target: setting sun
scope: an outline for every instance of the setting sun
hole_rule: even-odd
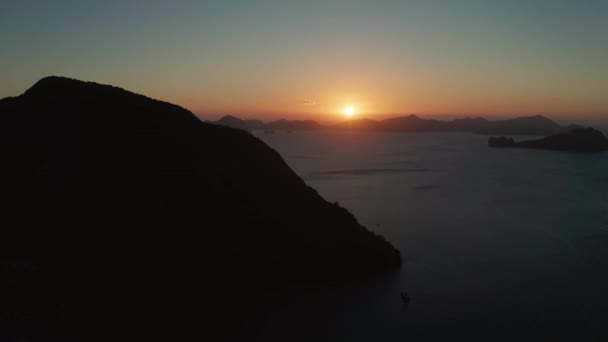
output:
[[[355,112],[354,107],[350,106],[345,106],[343,110],[344,115],[349,118],[353,116]]]

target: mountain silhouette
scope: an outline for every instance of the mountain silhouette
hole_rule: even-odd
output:
[[[541,115],[535,115],[537,116],[522,117],[506,120],[489,121],[486,125],[479,128],[474,132],[484,134],[524,135],[548,135],[557,133],[564,129],[563,127],[546,117]]]
[[[314,130],[322,128],[320,124],[313,120],[291,120],[281,119],[268,123],[266,126],[268,129],[294,131],[292,130]]]
[[[336,129],[357,130],[386,131],[415,132],[469,132],[479,134],[531,135],[547,135],[557,133],[564,129],[562,126],[547,118],[539,115],[535,116],[523,117],[505,120],[499,120],[491,121],[484,118],[468,118],[445,121],[430,119],[424,119],[416,115],[411,115],[376,121],[365,119],[344,121],[332,127]]]
[[[246,131],[205,123],[183,108],[110,86],[58,77],[44,78],[20,96],[0,100],[0,177],[4,207],[0,237],[0,272],[2,276],[0,334],[34,340],[81,340],[187,336],[220,331],[228,341],[235,338],[245,314],[234,317],[235,307],[246,307],[257,288],[293,277],[317,277],[324,273],[359,272],[394,268],[401,263],[400,253],[385,240],[362,227],[348,211],[323,199],[290,169],[277,153]]]
[[[265,124],[260,120],[244,120],[231,115],[226,115],[219,120],[214,122],[214,123],[234,128],[242,129],[244,130],[261,129],[265,128]]]
[[[539,135],[544,136],[570,130],[578,125],[562,126],[542,115],[528,116],[511,119],[490,121],[484,118],[465,118],[446,121],[422,118],[416,115],[409,115],[381,120],[366,119],[368,118],[347,120],[332,125],[324,126],[312,120],[287,120],[283,119],[267,123],[257,120],[244,120],[231,116],[226,116],[214,123],[244,130],[262,129],[285,130],[291,131],[327,129],[357,131],[417,132],[467,132],[479,134],[494,135],[500,134],[507,135]]]
[[[313,120],[290,120],[282,119],[266,123],[265,123],[260,120],[244,120],[231,115],[227,115],[212,123],[245,130],[263,129],[272,130],[299,131],[297,130],[314,130],[323,128],[319,123]]]
[[[226,115],[216,122],[214,123],[234,128],[243,129],[249,129],[245,121],[241,119],[231,115]]]

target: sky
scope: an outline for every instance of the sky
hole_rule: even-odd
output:
[[[132,91],[181,105],[204,119],[215,119],[228,113],[245,118],[341,120],[344,106],[351,106],[358,117],[381,118],[414,113],[424,116],[451,117],[473,116],[502,117],[543,114],[556,119],[608,120],[608,0],[443,0],[400,1],[276,0],[172,1],[0,0],[0,97],[19,95],[43,76],[57,75],[119,86]]]

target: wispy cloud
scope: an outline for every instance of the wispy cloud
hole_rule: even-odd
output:
[[[300,102],[301,105],[310,106],[315,106],[320,104],[319,102],[312,100],[305,100]]]

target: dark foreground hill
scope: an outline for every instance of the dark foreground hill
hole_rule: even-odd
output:
[[[608,150],[608,139],[599,131],[593,128],[576,128],[570,129],[570,131],[552,135],[539,139],[515,142],[513,138],[501,137],[490,137],[488,141],[489,147],[502,148],[528,148],[576,152],[599,152]]]
[[[0,236],[0,300],[0,336],[25,336],[27,340],[47,340],[54,336],[61,340],[121,339],[142,340],[151,336],[187,336],[221,331],[227,339],[234,339],[250,298],[259,286],[294,275],[318,276],[321,271],[336,273],[385,269],[400,265],[400,254],[387,241],[363,228],[349,212],[335,204],[328,203],[294,174],[275,151],[244,131],[201,122],[188,110],[113,87],[50,76],[38,82],[21,96],[0,100],[0,180],[3,209]]]

